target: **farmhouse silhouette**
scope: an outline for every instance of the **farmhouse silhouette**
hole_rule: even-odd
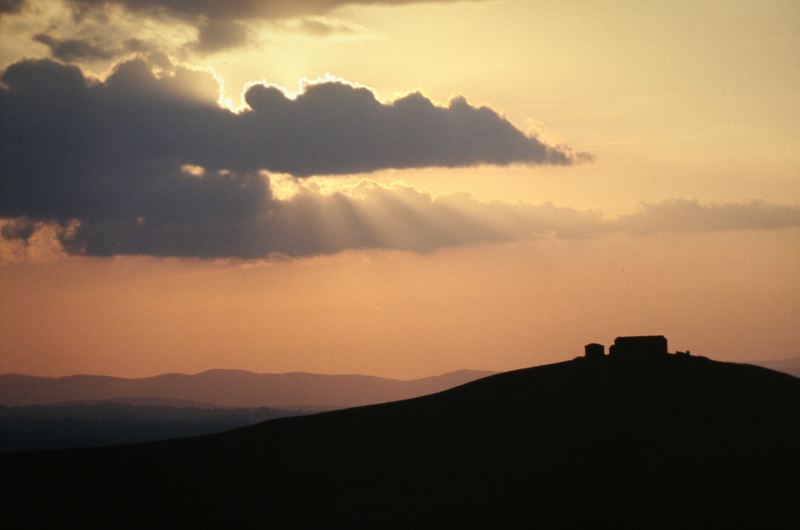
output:
[[[640,358],[654,358],[669,355],[667,338],[662,335],[648,335],[646,336],[627,336],[617,337],[614,342],[609,348],[609,356],[621,358],[631,357]],[[605,345],[597,343],[590,343],[585,346],[585,357],[591,359],[605,358]],[[678,351],[674,355],[689,355],[690,351],[682,352]]]

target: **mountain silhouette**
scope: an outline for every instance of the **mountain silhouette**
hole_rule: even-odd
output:
[[[20,528],[710,528],[799,528],[800,514],[797,508],[800,464],[800,379],[758,367],[685,356],[583,359],[498,374],[433,395],[403,401],[270,421],[217,435],[122,447],[2,456],[4,483],[13,485],[3,497],[4,513]]]
[[[13,374],[0,374],[0,405],[14,406],[37,405],[79,401],[141,398],[189,401],[207,405],[231,407],[303,407],[342,408],[405,399],[440,391],[492,374],[488,371],[462,370],[435,376],[407,381],[362,375],[327,375],[298,372],[281,374],[262,374],[239,370],[223,370],[217,369],[194,374],[165,374],[146,378],[130,379],[104,376],[82,375],[53,378]]]

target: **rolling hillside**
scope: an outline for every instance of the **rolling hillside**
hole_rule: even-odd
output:
[[[672,356],[659,359],[626,359],[578,360],[495,375],[434,395],[398,402],[271,421],[218,435],[135,446],[8,456],[2,458],[3,475],[13,487],[3,498],[4,510],[20,528],[639,528],[800,528],[797,504],[800,482],[800,379],[758,367]]]
[[[301,409],[279,409],[264,407],[238,408],[216,407],[184,401],[145,399],[109,400],[9,407],[0,405],[0,452],[30,451],[115,445],[163,440],[221,432],[275,418],[305,414],[313,411]]]

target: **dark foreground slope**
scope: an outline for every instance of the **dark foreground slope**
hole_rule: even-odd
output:
[[[12,407],[0,406],[0,452],[34,451],[83,447],[95,447],[156,441],[221,432],[277,418],[312,413],[320,410],[280,409],[264,407],[240,408],[221,408],[187,402],[143,400],[115,400]]]
[[[579,360],[501,374],[434,395],[407,401],[273,421],[219,435],[139,446],[9,456],[3,461],[5,511],[19,527],[184,528],[623,528],[800,528],[800,380],[761,368],[713,362],[704,359],[671,357],[659,360]]]

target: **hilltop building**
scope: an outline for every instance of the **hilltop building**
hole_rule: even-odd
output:
[[[641,336],[617,337],[614,344],[609,349],[609,355],[623,357],[656,357],[668,354],[667,340],[665,336],[659,335],[655,336]]]
[[[639,336],[617,337],[612,345],[609,349],[609,355],[616,357],[658,357],[668,354],[668,343],[666,337],[662,335],[655,335],[651,336]],[[585,358],[603,358],[605,355],[605,349],[602,344],[590,343],[585,346]]]
[[[585,358],[601,358],[605,356],[605,349],[604,345],[596,343],[590,343],[585,346]]]

